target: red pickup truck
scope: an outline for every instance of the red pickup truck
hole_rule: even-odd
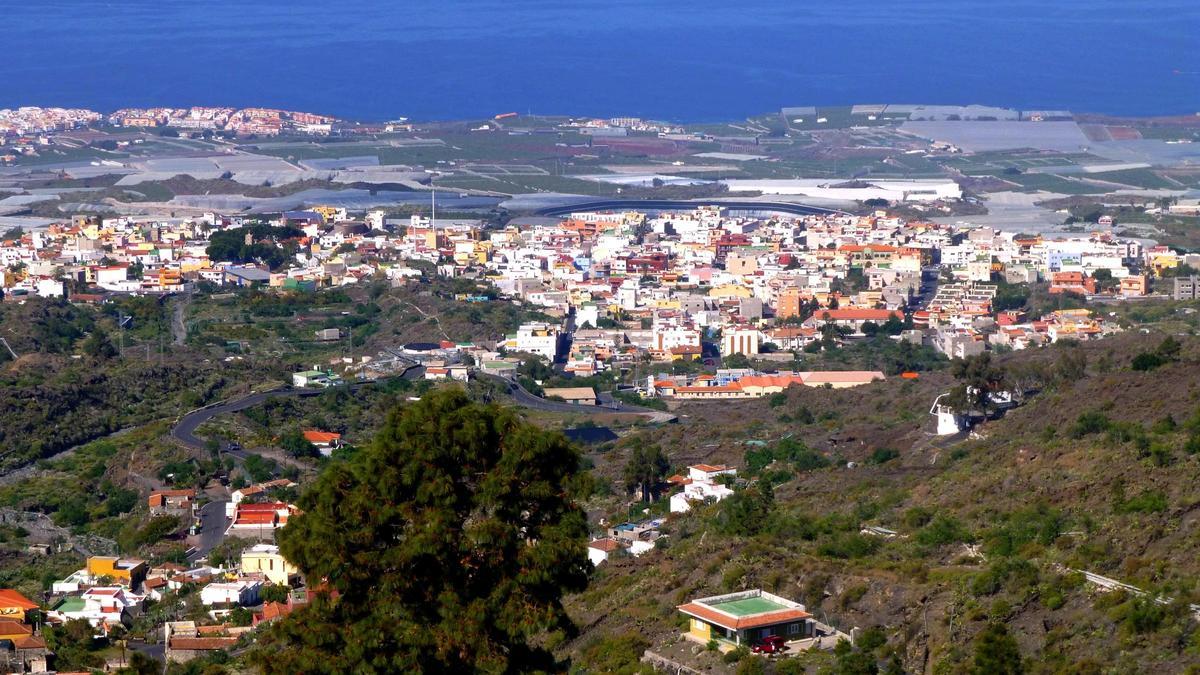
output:
[[[751,648],[752,652],[762,654],[775,654],[785,652],[787,649],[786,639],[780,636],[773,635],[762,638],[754,643]]]

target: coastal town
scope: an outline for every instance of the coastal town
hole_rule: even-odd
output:
[[[0,91],[0,675],[544,675],[1200,675],[1200,151],[1200,2],[793,3],[500,2],[4,1]]]
[[[216,662],[245,651],[273,625],[329,590],[281,553],[279,533],[301,514],[299,492],[325,467],[352,456],[363,436],[347,432],[333,414],[274,424],[269,435],[249,434],[234,413],[293,396],[319,399],[361,387],[396,385],[409,402],[429,392],[479,388],[533,416],[557,416],[572,441],[595,433],[606,450],[639,432],[686,424],[687,415],[719,414],[727,404],[789,405],[798,390],[907,391],[949,364],[984,364],[1009,353],[1117,339],[1132,327],[1115,309],[1198,298],[1200,255],[1122,230],[1113,215],[1101,213],[1083,227],[1000,227],[971,213],[978,205],[956,180],[724,179],[716,197],[626,199],[619,190],[693,188],[667,174],[597,174],[596,183],[620,184],[617,193],[562,201],[554,198],[514,212],[454,209],[454,198],[475,197],[452,186],[438,186],[462,168],[309,163],[289,180],[326,180],[312,166],[369,177],[371,204],[346,203],[337,191],[305,197],[282,209],[209,208],[214,202],[121,202],[117,213],[87,207],[44,222],[20,217],[0,236],[0,307],[27,303],[92,309],[111,319],[116,345],[84,346],[69,357],[90,364],[97,353],[135,354],[150,364],[169,338],[177,349],[199,348],[206,363],[272,368],[233,401],[195,398],[160,434],[175,450],[215,458],[207,475],[191,476],[192,459],[139,479],[137,512],[148,517],[135,546],[91,542],[33,512],[12,512],[43,527],[30,545],[31,555],[82,554],[83,567],[45,581],[41,596],[0,589],[0,638],[12,643],[5,653],[12,672],[53,672],[56,654],[46,631],[86,633],[108,670],[126,668],[131,652],[171,664]],[[883,465],[899,452],[858,439],[867,460],[827,457],[789,439],[737,439],[751,449],[728,455],[745,461],[645,456],[648,474],[624,478],[633,500],[588,510],[587,560],[593,573],[656,559],[673,547],[686,518],[724,517],[722,506],[792,476],[787,467]],[[680,629],[650,645],[642,661],[678,671],[682,664],[746,655],[778,660],[862,644],[863,630],[811,606],[811,598],[776,588],[727,585],[719,595],[697,589],[674,599],[673,625]],[[0,133],[14,149],[7,162],[62,149],[70,134],[105,132],[207,143],[212,137],[315,139],[372,133],[412,133],[406,119],[366,128],[325,116],[265,109],[203,107],[124,109],[105,116],[85,110],[24,109],[0,112]],[[969,438],[973,424],[995,418],[1025,399],[1018,383],[977,395],[964,385],[960,401],[940,389],[921,402],[920,442],[935,449]],[[343,305],[306,314],[286,310],[294,330],[263,348],[253,321],[232,311],[199,317],[188,313],[191,305],[242,298],[253,302],[306,303],[306,299],[341,292]],[[685,144],[712,139],[670,124],[634,118],[578,119],[557,126],[601,143],[648,136]],[[105,159],[61,167],[49,180],[80,183],[114,171],[146,191],[143,183],[179,180],[160,166]],[[505,308],[505,330],[447,329],[428,296],[482,317],[482,311]],[[378,331],[375,298],[410,291],[411,320],[425,332]],[[126,333],[140,327],[125,307],[142,299],[172,315],[152,338],[125,345]],[[373,203],[380,183],[402,175],[422,202],[403,208]],[[221,173],[223,166],[205,167],[192,180],[233,182],[244,188],[265,175],[243,154],[239,170]],[[907,536],[863,516],[848,529],[865,547]],[[468,133],[503,134],[504,113]],[[14,198],[19,208],[57,188],[32,188]],[[1173,214],[1191,207],[1188,200],[1139,207]],[[0,344],[15,363],[25,357],[0,333]],[[814,419],[807,407],[778,420]],[[151,137],[118,136],[123,149]],[[755,161],[717,152],[704,160]],[[199,330],[229,325],[196,341]]]
[[[907,220],[880,210],[867,215],[828,213],[801,216],[702,205],[687,211],[578,212],[558,218],[517,219],[498,230],[478,221],[387,217],[382,210],[353,214],[342,208],[316,206],[266,220],[215,214],[183,219],[77,217],[40,231],[20,232],[0,244],[5,301],[18,302],[27,296],[65,297],[74,302],[98,303],[123,294],[194,294],[199,287],[258,287],[282,293],[354,285],[382,278],[396,287],[427,274],[477,281],[480,291],[463,302],[517,302],[558,320],[528,325],[479,345],[455,344],[478,362],[497,366],[501,352],[535,355],[583,378],[607,371],[621,372],[645,397],[732,398],[770,394],[791,384],[848,386],[899,373],[805,373],[789,369],[802,355],[879,333],[959,359],[995,349],[1020,349],[1066,339],[1095,340],[1120,329],[1091,308],[1062,309],[1034,316],[1004,306],[1005,293],[1046,281],[1050,292],[1096,301],[1192,293],[1189,278],[1162,279],[1172,269],[1200,264],[1197,256],[1100,233],[1054,239]],[[274,267],[211,258],[210,237],[237,232],[244,246],[287,246],[295,254]],[[714,378],[700,374],[653,378],[678,361],[713,365],[736,356],[778,366],[770,381],[748,367]],[[253,227],[271,227],[284,236],[256,241]]]

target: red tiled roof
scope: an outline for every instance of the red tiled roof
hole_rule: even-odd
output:
[[[340,439],[342,434],[331,432],[326,432],[315,430],[304,430],[303,434],[306,440],[314,444],[327,444]]]
[[[737,383],[733,383],[728,385],[718,386],[681,387],[677,389],[677,393],[701,393],[705,392],[712,393],[733,393],[743,391],[741,386]]]
[[[601,538],[589,543],[589,547],[606,552],[611,552],[621,549],[621,544],[614,539],[610,538]]]
[[[0,635],[8,636],[11,635],[31,635],[33,630],[29,627],[19,622],[11,620],[0,620]]]
[[[43,636],[39,635],[30,635],[16,638],[13,642],[16,649],[46,649],[47,645]]]
[[[249,513],[240,513],[235,522],[239,525],[273,524],[277,515],[273,513],[251,512]]]
[[[0,589],[0,607],[19,607],[23,609],[33,609],[38,607],[38,604],[30,600],[15,590],[9,589]]]
[[[895,310],[860,308],[841,308],[837,309],[818,310],[814,316],[823,320],[827,317],[831,320],[836,321],[842,320],[885,321],[893,315],[903,321],[903,313]]]
[[[786,375],[761,375],[757,376],[745,376],[737,381],[741,388],[750,387],[779,387],[786,388],[794,384],[803,384],[804,380],[800,376]]]

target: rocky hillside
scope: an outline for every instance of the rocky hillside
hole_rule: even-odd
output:
[[[1160,335],[1131,333],[1108,341],[1010,354],[998,359],[1009,384],[1034,392],[1021,407],[976,427],[968,438],[933,438],[929,402],[956,384],[948,371],[841,391],[794,389],[783,399],[681,406],[682,425],[629,438],[596,460],[599,474],[618,480],[627,448],[650,441],[662,444],[674,467],[701,461],[733,463],[751,482],[734,498],[668,520],[669,545],[641,557],[605,563],[589,590],[570,603],[583,633],[563,646],[583,667],[608,668],[647,647],[684,656],[694,665],[719,669],[736,667],[678,640],[683,624],[674,607],[692,597],[758,587],[805,602],[817,617],[843,629],[880,627],[886,642],[868,645],[861,660],[913,672],[972,672],[985,628],[998,623],[1014,637],[1028,672],[1182,672],[1200,665],[1200,634],[1187,602],[1196,602],[1199,496],[1195,488],[1200,464],[1200,341],[1185,338],[1178,350]],[[849,655],[812,654],[778,668],[845,668]],[[1149,593],[1103,592],[1076,570],[1086,570],[1136,586]],[[878,525],[900,533],[894,539],[861,534],[863,525]],[[1146,368],[1144,353],[1162,355],[1151,370]]]

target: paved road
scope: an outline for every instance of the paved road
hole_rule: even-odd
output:
[[[260,404],[272,398],[287,397],[302,397],[319,395],[326,389],[280,389],[254,393],[242,398],[216,404],[193,411],[183,416],[171,431],[171,436],[185,445],[197,449],[204,449],[204,440],[194,435],[197,428],[217,415],[244,410]],[[226,442],[222,441],[222,450],[240,459],[245,459],[247,453],[242,450],[231,450]]]
[[[165,663],[165,646],[162,642],[150,643],[138,640],[129,640],[126,645],[128,652],[140,652],[154,659]],[[160,634],[156,638],[161,639],[161,631],[156,631]]]
[[[260,404],[271,398],[316,396],[327,390],[323,388],[296,389],[292,388],[280,388],[250,394],[244,397],[211,405],[188,413],[181,418],[171,430],[171,436],[185,445],[197,449],[204,449],[204,440],[194,435],[197,428],[217,415],[244,410]],[[424,368],[419,366],[408,368],[402,376],[406,379],[418,379],[423,376]],[[221,441],[223,451],[239,459],[244,459],[250,454],[243,450],[235,450],[230,448],[227,442]],[[352,389],[373,384],[375,382],[359,382],[345,385]]]
[[[675,420],[676,416],[665,412],[627,404],[612,399],[610,395],[600,394],[601,405],[593,406],[584,406],[561,402],[547,400],[533,394],[514,381],[493,376],[492,378],[503,383],[507,388],[510,395],[517,404],[523,407],[550,412],[558,412],[580,414],[628,413],[648,416],[653,422],[670,422]]]
[[[193,562],[206,555],[223,541],[229,522],[225,515],[225,510],[228,499],[207,502],[199,511],[199,516],[201,520],[201,529],[199,535],[199,540],[193,552],[188,555],[189,562]]]

